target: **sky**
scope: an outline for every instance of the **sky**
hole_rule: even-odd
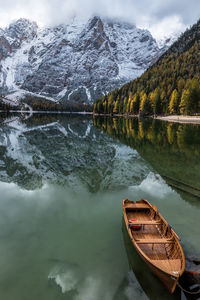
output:
[[[158,39],[182,32],[188,27],[196,22],[200,17],[200,0],[0,0],[0,27],[3,28],[7,26],[11,21],[21,18],[27,18],[36,21],[39,26],[49,26],[67,22],[75,15],[88,18],[93,15],[97,15],[105,17],[119,18],[132,23],[141,28],[145,28],[149,29],[154,37]]]

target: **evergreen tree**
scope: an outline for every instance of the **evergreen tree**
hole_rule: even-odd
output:
[[[178,100],[179,100],[178,97],[178,93],[176,89],[172,92],[172,94],[169,105],[169,110],[170,114],[174,114],[178,113],[178,103],[179,105]]]
[[[103,105],[103,111],[105,115],[107,112],[107,104],[106,100],[104,100]]]
[[[114,105],[113,112],[114,114],[118,114],[119,112],[119,101],[117,100]]]
[[[146,93],[145,93],[141,96],[140,107],[140,111],[144,113],[149,113],[149,104],[148,99]]]
[[[131,100],[129,111],[130,113],[134,113],[134,100]]]
[[[111,114],[112,114],[113,110],[113,96],[111,93],[108,97],[108,113]]]
[[[127,99],[125,96],[123,103],[123,114],[127,112]]]
[[[190,104],[189,106],[190,96],[190,91],[188,89],[184,89],[182,95],[180,105],[179,104],[181,114],[189,114],[190,106],[189,108]]]
[[[156,114],[160,112],[160,91],[157,87],[150,95],[150,100],[152,109],[154,114]]]
[[[138,92],[137,91],[134,95],[133,100],[133,106],[132,111],[134,114],[138,114],[139,110],[140,97]]]

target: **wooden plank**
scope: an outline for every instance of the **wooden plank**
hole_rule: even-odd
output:
[[[147,205],[142,203],[140,204],[128,204],[128,202],[125,206],[126,209],[149,209],[151,208]]]
[[[151,220],[152,221],[143,220],[139,221],[141,220],[133,221],[129,220],[129,224],[132,225],[159,225],[163,223],[161,221],[157,221]]]
[[[175,242],[174,240],[162,238],[160,239],[135,239],[136,243],[141,244],[174,244]]]

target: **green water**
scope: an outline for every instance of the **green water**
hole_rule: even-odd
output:
[[[7,300],[57,300],[61,299],[76,300],[90,300],[169,299],[182,299],[179,289],[172,297],[158,280],[143,263],[131,247],[122,219],[122,198],[137,200],[143,197],[154,203],[180,236],[184,250],[188,253],[200,254],[200,237],[199,233],[200,199],[187,194],[174,189],[161,177],[157,167],[150,158],[143,139],[137,148],[127,136],[126,130],[117,123],[118,135],[111,130],[104,133],[108,127],[101,120],[101,125],[93,122],[92,118],[83,116],[35,115],[25,121],[16,115],[9,118],[1,117],[0,138],[0,269],[0,299]],[[198,179],[197,169],[187,161],[187,172]],[[194,162],[194,152],[187,150],[186,143],[182,143],[183,153],[187,153],[186,157]],[[191,134],[197,135],[200,128],[188,126]],[[194,146],[196,158],[199,154],[199,146],[197,138]],[[161,146],[160,153],[157,148],[158,159],[167,156],[167,149],[163,155]],[[184,172],[179,162],[177,172]],[[176,168],[169,166],[167,175]],[[164,128],[158,125],[156,131],[162,130],[162,137]],[[168,152],[169,158],[172,150],[170,146]],[[146,150],[142,153],[142,143]],[[179,153],[176,160],[182,159]],[[197,179],[194,186],[197,187]]]

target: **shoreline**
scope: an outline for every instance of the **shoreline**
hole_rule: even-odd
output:
[[[20,113],[39,114],[73,114],[88,115],[92,115],[98,117],[114,117],[133,118],[150,118],[163,121],[176,123],[191,124],[200,124],[200,116],[179,115],[165,115],[167,116],[158,115],[156,116],[152,115],[141,117],[137,114],[112,114],[114,115],[108,114],[99,114],[91,112],[83,111],[84,112],[78,111],[80,112],[58,111],[28,111],[14,110],[10,110],[9,113]],[[4,111],[0,111],[0,113],[7,113]]]
[[[170,115],[166,116],[157,116],[152,118],[163,121],[178,123],[196,124],[200,124],[200,116],[191,116],[175,115]]]
[[[0,110],[0,113],[19,113],[36,114],[79,114],[86,115],[90,114],[88,115],[93,115],[93,113],[92,112],[88,112],[84,111],[83,112],[79,111],[80,112],[71,111],[73,112],[67,111],[41,111],[43,110],[39,111],[32,111],[28,110],[30,111],[24,110],[9,110],[8,112],[6,111]]]
[[[191,124],[200,124],[200,116],[191,116],[185,115],[187,116],[181,115],[170,115],[164,116],[160,115],[156,116],[152,115],[150,116],[145,116],[142,118],[150,118],[163,121],[176,123]],[[94,116],[105,117],[115,117],[132,118],[140,118],[139,115],[116,114],[110,115],[112,114],[96,114],[95,112]]]

